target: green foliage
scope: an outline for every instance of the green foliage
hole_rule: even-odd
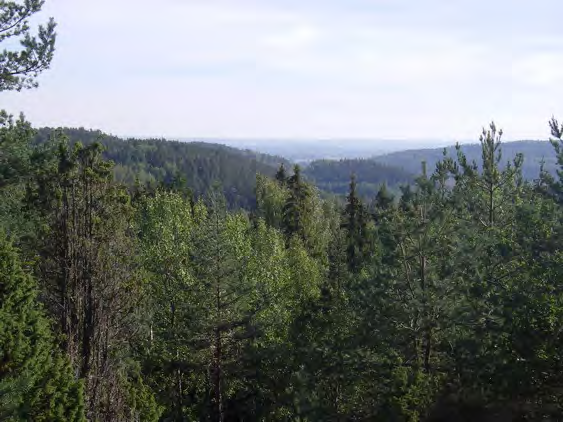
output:
[[[288,189],[283,185],[262,174],[257,173],[256,178],[256,194],[257,208],[256,212],[259,217],[263,218],[270,227],[281,229],[283,222],[283,213],[284,205],[288,199],[289,193]]]
[[[336,194],[345,195],[349,186],[350,174],[354,173],[356,177],[358,195],[363,198],[370,198],[376,195],[380,186],[384,184],[396,192],[402,184],[413,183],[417,169],[413,171],[405,171],[400,167],[380,163],[370,159],[343,159],[341,160],[317,160],[310,163],[304,170],[304,176],[322,190]]]
[[[525,159],[522,165],[522,174],[524,179],[531,182],[538,178],[541,164],[543,162],[545,171],[552,175],[556,175],[557,163],[556,157],[553,153],[553,147],[548,141],[524,140],[522,141],[503,142],[502,150],[506,161],[511,161],[519,154],[523,154]],[[417,175],[420,171],[420,162],[426,162],[428,169],[434,169],[443,159],[444,148],[438,148],[416,149],[393,152],[371,158],[377,164],[400,169],[411,175]],[[470,162],[476,161],[480,165],[482,150],[480,142],[461,144],[461,150]],[[455,146],[445,147],[447,157],[457,158],[457,151]],[[506,162],[502,162],[500,168],[504,168]]]
[[[290,175],[282,165],[276,175],[270,159],[215,146],[131,140],[129,145],[111,137],[105,157],[113,156],[118,165],[105,160],[101,146],[93,142],[97,132],[77,131],[74,135],[87,136],[86,144],[44,143],[45,131],[38,136],[41,151],[29,143],[33,133],[27,123],[5,119],[0,139],[7,154],[0,156],[1,196],[5,198],[0,223],[17,233],[24,233],[18,215],[29,211],[37,234],[33,242],[18,238],[41,281],[41,296],[26,287],[32,280],[20,269],[12,290],[18,292],[8,312],[28,315],[39,340],[13,335],[23,330],[20,319],[0,315],[3,335],[21,339],[1,341],[18,351],[0,369],[0,388],[9,389],[19,408],[0,395],[2,411],[16,415],[62,395],[42,395],[43,391],[78,391],[84,382],[87,416],[94,420],[244,420],[301,421],[390,420],[557,420],[562,410],[563,290],[561,286],[563,226],[562,182],[545,172],[533,183],[526,181],[522,156],[509,153],[507,163],[502,158],[501,132],[492,123],[480,136],[480,154],[468,156],[460,146],[454,158],[446,149],[439,159],[423,164],[421,175],[400,189],[400,198],[385,183],[374,186],[372,199],[362,198],[360,175],[351,178],[346,199],[326,199],[304,178],[298,165]],[[63,352],[45,352],[39,337],[52,340],[38,297],[52,315]],[[138,177],[159,182],[150,187],[138,180],[129,191],[113,179],[116,175],[126,182]],[[552,121],[556,155],[561,155],[560,128]],[[232,190],[238,176],[252,198]],[[66,378],[70,367],[82,381]],[[187,158],[171,158],[171,153],[187,152]],[[268,160],[267,167],[247,166]],[[375,169],[361,162],[357,169]],[[244,203],[248,210],[232,209]]]
[[[23,270],[18,254],[3,234],[0,239],[0,402],[0,416],[2,420],[11,421],[33,420],[38,421],[85,421],[83,398],[82,383],[74,379],[69,363],[54,346],[53,337],[50,331],[49,322],[38,301],[35,283],[31,276]]]
[[[55,165],[49,166],[37,176],[36,188],[28,193],[28,206],[36,208],[48,224],[42,227],[42,238],[38,248],[41,259],[37,269],[44,292],[42,296],[54,320],[61,347],[70,359],[74,371],[85,382],[87,417],[91,419],[119,419],[130,413],[127,377],[123,376],[128,370],[123,361],[130,353],[129,342],[133,340],[139,318],[136,302],[141,294],[141,276],[133,251],[136,243],[130,228],[133,211],[127,191],[112,182],[112,165],[101,157],[101,144],[93,144],[86,147],[76,143],[71,150],[63,139],[58,140]]]
[[[162,139],[122,139],[96,131],[81,129],[63,128],[61,132],[68,137],[71,145],[77,142],[88,145],[101,141],[104,145],[103,157],[115,163],[113,171],[116,181],[132,186],[138,181],[142,184],[156,187],[160,185],[171,186],[181,179],[185,179],[185,187],[190,189],[196,199],[203,198],[216,181],[221,183],[229,208],[256,209],[256,173],[274,176],[275,166],[284,159],[212,143],[166,141]],[[55,131],[48,128],[38,129],[35,143],[44,144],[52,137]]]
[[[37,210],[25,206],[27,193],[30,189],[34,189],[36,177],[47,166],[50,159],[50,153],[49,146],[37,147],[33,145],[34,131],[22,115],[16,120],[5,112],[0,111],[0,225],[14,240],[17,244],[29,246],[37,236],[37,228],[41,224]],[[28,252],[27,247],[24,253]]]
[[[20,49],[5,49],[0,52],[0,91],[15,90],[37,87],[36,77],[43,71],[49,68],[54,54],[56,37],[55,30],[56,24],[51,17],[46,26],[40,25],[36,35],[32,35],[29,20],[42,9],[45,0],[25,0],[23,1],[0,1],[0,44],[5,43],[12,45],[20,44]]]
[[[347,252],[347,261],[351,272],[357,273],[361,270],[365,257],[368,253],[369,241],[369,234],[367,228],[367,212],[362,202],[357,194],[356,187],[356,177],[352,173],[350,184],[350,188],[343,214],[343,220],[342,227],[346,229],[348,239]]]

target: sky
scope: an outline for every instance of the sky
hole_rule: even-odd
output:
[[[14,113],[23,112],[35,126],[65,126],[95,128],[121,136],[152,136],[174,138],[335,139],[476,141],[483,127],[493,120],[504,130],[506,140],[548,138],[550,116],[563,118],[563,3],[559,0],[260,0],[47,0],[39,20],[53,16],[58,24],[57,50],[51,68],[40,76],[38,90],[0,93],[0,107]]]

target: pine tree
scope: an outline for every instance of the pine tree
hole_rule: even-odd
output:
[[[139,297],[141,280],[131,250],[136,246],[128,223],[133,210],[126,190],[112,182],[112,163],[103,160],[101,144],[93,144],[86,147],[76,143],[71,150],[62,139],[58,147],[57,166],[44,173],[38,183],[38,189],[29,196],[30,205],[39,208],[49,223],[41,248],[42,259],[39,270],[46,304],[56,324],[62,347],[76,372],[85,382],[87,416],[92,419],[107,420],[118,420],[130,414],[125,366],[117,357],[125,355],[135,332],[138,317],[136,301]]]
[[[55,346],[48,321],[37,298],[37,291],[33,278],[23,270],[17,251],[13,248],[2,234],[0,241],[0,419],[8,421],[84,421],[84,410],[82,384],[75,380],[68,361],[61,354]]]
[[[194,273],[202,292],[206,297],[201,299],[207,306],[208,316],[201,319],[199,326],[201,338],[208,344],[209,392],[210,396],[209,413],[213,421],[222,422],[233,416],[236,411],[227,405],[233,400],[229,393],[237,383],[241,348],[240,343],[253,337],[253,331],[250,327],[252,312],[248,302],[252,289],[245,282],[245,261],[249,260],[244,233],[248,228],[247,223],[240,216],[227,214],[225,198],[217,185],[207,196],[209,213],[206,219],[199,228],[196,240],[199,246],[193,257]]]
[[[546,183],[549,194],[557,200],[560,204],[563,203],[563,124],[561,124],[553,117],[549,123],[552,137],[550,141],[553,146],[558,167],[557,172],[557,180],[551,175],[542,171],[541,178]]]
[[[49,68],[54,53],[56,36],[55,31],[56,24],[51,17],[46,26],[39,25],[37,36],[31,35],[29,21],[34,15],[39,12],[44,4],[44,0],[26,0],[25,2],[7,1],[0,2],[0,43],[5,42],[12,48],[0,50],[0,91],[13,90],[20,90],[24,88],[32,88],[37,86],[36,77],[44,70]],[[16,45],[21,45],[21,50],[13,49]]]
[[[35,208],[25,207],[26,190],[33,187],[36,176],[43,171],[48,164],[51,155],[48,146],[33,146],[33,137],[35,133],[30,124],[21,116],[16,120],[11,116],[0,110],[0,224],[18,246],[27,246],[21,250],[23,254],[32,253],[31,248],[38,235],[37,228],[40,222]]]

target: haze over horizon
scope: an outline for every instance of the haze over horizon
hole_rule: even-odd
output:
[[[549,136],[548,120],[552,116],[563,118],[563,77],[559,70],[563,61],[563,27],[559,24],[563,3],[551,0],[532,3],[524,0],[491,2],[431,0],[427,2],[353,0],[349,1],[245,0],[163,0],[157,3],[144,0],[82,2],[61,0],[46,2],[41,20],[53,15],[58,23],[58,45],[52,68],[40,76],[40,89],[16,93],[4,93],[0,107],[12,113],[24,112],[34,126],[66,126],[94,128],[118,135],[176,138],[267,139],[336,139],[405,140],[401,148],[415,147],[426,140],[446,142],[477,140],[482,127],[493,119],[505,132],[504,140],[545,139]]]

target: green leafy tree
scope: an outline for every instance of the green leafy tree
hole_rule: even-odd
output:
[[[196,417],[197,412],[203,409],[194,409],[194,396],[204,395],[203,386],[206,378],[194,370],[198,368],[197,351],[205,346],[194,341],[193,325],[195,320],[201,317],[197,312],[196,304],[198,300],[195,280],[190,262],[190,258],[194,252],[194,232],[198,224],[206,217],[207,211],[203,204],[197,203],[193,209],[189,201],[176,192],[157,191],[154,196],[143,200],[139,208],[138,219],[139,234],[141,243],[141,257],[144,267],[150,274],[147,299],[149,313],[145,335],[144,367],[150,384],[159,392],[157,399],[165,407],[164,416],[176,420],[185,420]]]
[[[285,204],[289,194],[289,191],[285,187],[280,185],[270,178],[260,174],[256,174],[256,190],[257,212],[257,216],[264,219],[267,225],[280,229],[282,229],[284,204]]]

